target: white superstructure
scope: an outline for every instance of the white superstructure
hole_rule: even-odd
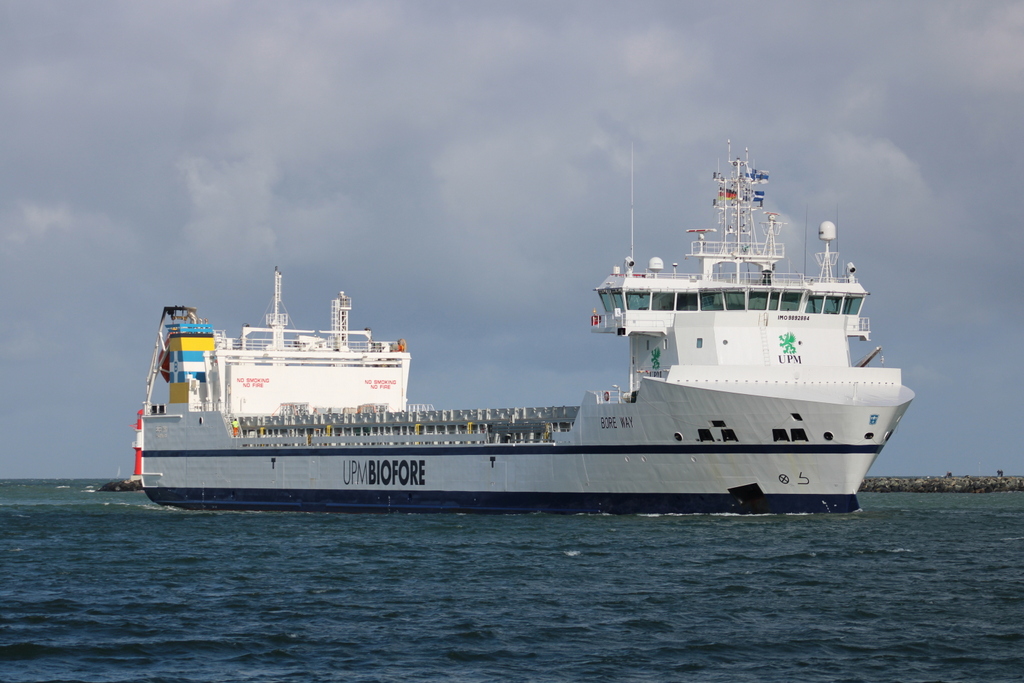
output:
[[[851,363],[848,338],[870,339],[870,325],[860,312],[866,295],[851,263],[837,273],[836,226],[826,221],[818,230],[825,247],[813,276],[776,272],[784,253],[777,214],[762,211],[767,174],[736,157],[728,174],[716,173],[718,226],[692,230],[689,256],[699,263],[698,273],[667,272],[659,257],[639,271],[630,255],[597,288],[602,310],[591,317],[591,331],[625,337],[630,349],[626,388],[586,392],[579,407],[442,410],[405,404],[409,357],[404,340],[383,343],[348,328],[351,300],[342,293],[332,302],[330,330],[323,332],[291,330],[281,302],[281,274],[275,271],[275,293],[266,328],[245,328],[237,338],[216,331],[187,307],[167,307],[162,318],[136,443],[137,469],[153,501],[194,508],[362,511],[591,512],[791,512],[856,510],[856,489],[913,398],[898,369],[869,366],[879,349]],[[154,403],[152,393],[161,373],[170,383],[168,403]]]

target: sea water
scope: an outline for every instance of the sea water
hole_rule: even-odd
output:
[[[290,513],[191,512],[154,506],[140,493],[97,493],[97,481],[0,481],[0,681],[580,681],[995,681],[1024,679],[1024,494],[861,494],[862,512],[845,515],[770,516],[338,515]]]

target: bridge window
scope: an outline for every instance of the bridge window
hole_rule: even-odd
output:
[[[843,306],[842,313],[846,315],[857,315],[864,297],[846,297]]]
[[[650,292],[626,292],[627,309],[631,310],[648,310],[650,306]]]
[[[784,311],[798,311],[799,309],[802,296],[802,292],[782,292],[779,310]]]
[[[805,313],[820,313],[822,312],[824,296],[820,295],[810,295],[807,299],[805,310]]]
[[[826,296],[825,299],[823,312],[826,314],[839,314],[842,305],[843,297],[839,296]]]
[[[698,430],[698,440],[702,442],[709,441],[713,442],[715,440],[710,429],[702,428]]]
[[[698,294],[695,292],[682,292],[677,294],[676,305],[676,311],[694,311],[698,310]]]
[[[769,301],[768,310],[779,310],[780,292],[771,292],[769,297]]]
[[[700,293],[701,310],[706,311],[719,311],[724,310],[723,296],[721,291],[704,291]]]
[[[675,292],[657,292],[653,294],[651,310],[662,311],[670,311],[674,310],[675,296]]]
[[[733,290],[724,292],[726,308],[728,310],[745,310],[746,307],[745,294],[744,290]]]
[[[612,312],[614,308],[610,292],[604,291],[599,292],[602,303],[605,312],[610,313]]]
[[[750,290],[748,297],[748,306],[749,310],[767,310],[769,292],[766,290]]]

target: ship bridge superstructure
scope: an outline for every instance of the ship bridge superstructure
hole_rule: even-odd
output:
[[[714,377],[707,369],[731,366],[746,377],[771,379],[782,370],[802,369],[814,375],[813,368],[827,368],[833,377],[837,368],[860,368],[872,358],[850,361],[849,338],[870,340],[870,321],[860,315],[867,292],[857,280],[853,263],[837,273],[838,254],[830,249],[837,233],[835,224],[825,220],[818,230],[826,250],[816,257],[821,270],[815,275],[779,272],[778,265],[785,257],[784,244],[778,239],[784,224],[777,213],[764,210],[765,193],[761,188],[768,182],[769,172],[755,169],[746,157],[731,160],[729,173],[715,172],[717,227],[686,230],[692,241],[687,258],[699,261],[698,273],[679,273],[675,262],[668,274],[660,257],[651,258],[645,270],[639,270],[630,256],[596,288],[602,307],[591,318],[592,331],[628,337],[630,345],[630,391],[635,391],[644,377],[683,381],[688,377]]]

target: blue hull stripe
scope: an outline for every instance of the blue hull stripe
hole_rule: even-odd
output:
[[[413,457],[459,455],[467,456],[482,455],[580,455],[733,454],[833,454],[878,453],[883,445],[803,444],[782,443],[776,444],[723,444],[706,442],[694,444],[658,445],[645,444],[568,446],[546,445],[504,445],[468,446],[447,445],[387,446],[383,445],[340,447],[321,446],[307,447],[268,447],[213,450],[146,450],[143,456],[156,457],[251,457],[324,456]]]
[[[196,510],[237,510],[368,513],[470,513],[499,514],[547,513],[566,514],[725,514],[849,513],[860,509],[856,495],[771,494],[753,501],[741,501],[729,493],[716,494],[684,493],[553,493],[531,492],[413,491],[285,489],[183,488],[147,487],[145,491],[151,500],[160,504]]]

